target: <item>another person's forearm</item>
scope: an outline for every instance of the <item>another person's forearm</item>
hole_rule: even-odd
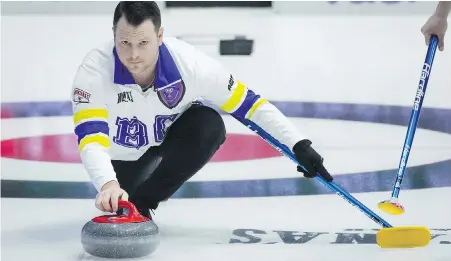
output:
[[[435,15],[442,17],[448,17],[451,10],[451,1],[440,1],[438,4],[434,14]]]

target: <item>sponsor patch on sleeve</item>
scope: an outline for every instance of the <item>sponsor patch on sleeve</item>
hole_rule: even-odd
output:
[[[228,90],[231,91],[231,89],[233,86],[235,81],[234,80],[233,76],[231,75],[230,75],[228,87]]]
[[[73,97],[73,101],[78,104],[79,103],[88,103],[90,102],[90,98],[91,94],[87,92],[77,88],[74,89]]]

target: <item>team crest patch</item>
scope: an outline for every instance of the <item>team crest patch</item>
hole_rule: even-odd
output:
[[[88,103],[90,102],[90,98],[91,94],[87,92],[77,88],[74,89],[73,97],[73,101],[76,103]]]
[[[175,108],[182,100],[184,96],[186,89],[183,80],[180,81],[175,83],[167,87],[165,87],[160,90],[158,90],[158,96],[160,100],[164,105],[170,109]]]

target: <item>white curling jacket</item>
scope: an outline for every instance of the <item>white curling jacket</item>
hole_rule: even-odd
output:
[[[206,101],[234,116],[249,119],[291,149],[295,143],[303,138],[288,119],[274,106],[236,78],[217,61],[190,45],[176,38],[166,37],[159,49],[159,56],[156,67],[156,75],[153,88],[143,92],[140,86],[135,83],[131,75],[118,58],[112,42],[91,50],[83,60],[76,73],[71,92],[73,111],[74,131],[77,136],[81,160],[98,192],[106,182],[117,179],[110,160],[122,160],[131,161],[139,159],[150,146],[159,146],[163,140],[167,129],[193,102]]]

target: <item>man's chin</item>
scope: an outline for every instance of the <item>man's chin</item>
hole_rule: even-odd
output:
[[[136,66],[132,65],[130,66],[127,67],[127,68],[130,73],[137,74],[141,73],[143,70],[140,66]]]
[[[132,65],[128,65],[127,68],[130,73],[134,75],[138,75],[147,74],[149,70],[150,67],[148,66],[144,66],[144,64],[135,65],[131,64]]]

